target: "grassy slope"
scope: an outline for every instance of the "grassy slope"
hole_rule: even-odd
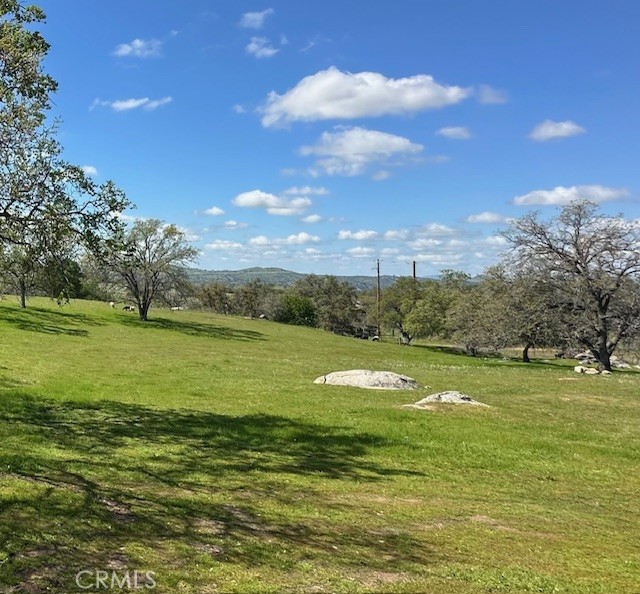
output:
[[[77,592],[73,576],[80,569],[155,570],[158,592],[364,592],[634,592],[640,579],[639,524],[640,373],[622,371],[610,378],[576,376],[567,365],[476,360],[430,347],[405,348],[334,336],[320,331],[199,313],[156,311],[148,324],[100,303],[75,302],[61,310],[44,300],[34,300],[32,308],[21,312],[11,300],[0,305],[0,592]],[[431,387],[423,393],[457,388],[492,406],[486,409],[444,407],[431,413],[400,408],[423,395],[313,385],[312,380],[324,372],[353,368],[378,368],[404,373]]]

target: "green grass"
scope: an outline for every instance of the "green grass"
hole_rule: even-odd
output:
[[[426,345],[409,348],[339,337],[321,331],[195,312],[154,310],[148,324],[102,303],[75,302],[61,309],[46,300],[33,299],[31,308],[21,311],[11,299],[0,304],[0,592],[80,592],[73,578],[79,570],[155,571],[156,593],[264,592],[627,593],[640,591],[640,474],[640,372],[624,371],[607,378],[577,376],[568,362],[520,362],[469,358],[448,349]],[[354,368],[384,369],[410,375],[428,387],[416,394],[314,385],[313,378],[329,371]],[[442,406],[430,412],[402,409],[401,405],[445,388],[460,390],[491,406],[485,409]]]

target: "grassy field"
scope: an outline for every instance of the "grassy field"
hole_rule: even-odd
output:
[[[469,358],[444,348],[360,341],[315,330],[193,312],[152,310],[150,323],[102,303],[74,302],[60,309],[49,301],[34,299],[26,311],[9,298],[0,305],[0,593],[81,592],[74,576],[82,570],[86,586],[96,571],[142,573],[139,589],[164,593],[264,592],[601,593],[640,592],[640,372],[624,371],[607,378],[578,376],[567,362],[520,362]],[[384,369],[410,375],[428,387],[416,394],[314,385],[313,378],[329,371],[354,368]],[[401,405],[445,388],[460,390],[487,404],[489,408],[443,406],[431,412],[403,409]]]

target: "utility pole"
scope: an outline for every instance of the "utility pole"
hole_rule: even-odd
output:
[[[413,277],[414,287],[417,281],[416,270],[416,262],[414,259],[413,264]]]
[[[380,323],[381,295],[380,276],[380,263],[379,259],[376,260],[377,280],[377,335],[380,339],[381,336]]]

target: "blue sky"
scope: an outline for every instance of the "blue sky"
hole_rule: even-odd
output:
[[[430,275],[448,267],[478,274],[505,246],[497,233],[507,219],[537,208],[546,214],[579,195],[601,202],[604,212],[640,218],[640,169],[638,165],[640,73],[640,2],[633,0],[499,0],[299,1],[111,0],[107,2],[40,0],[48,18],[42,32],[52,45],[45,67],[60,83],[53,111],[62,121],[60,135],[69,160],[85,166],[98,182],[113,179],[137,206],[130,216],[159,218],[182,227],[201,252],[198,266],[212,269],[278,266],[302,272],[370,275],[377,257],[385,274],[411,274],[411,260],[417,260],[419,275]]]

